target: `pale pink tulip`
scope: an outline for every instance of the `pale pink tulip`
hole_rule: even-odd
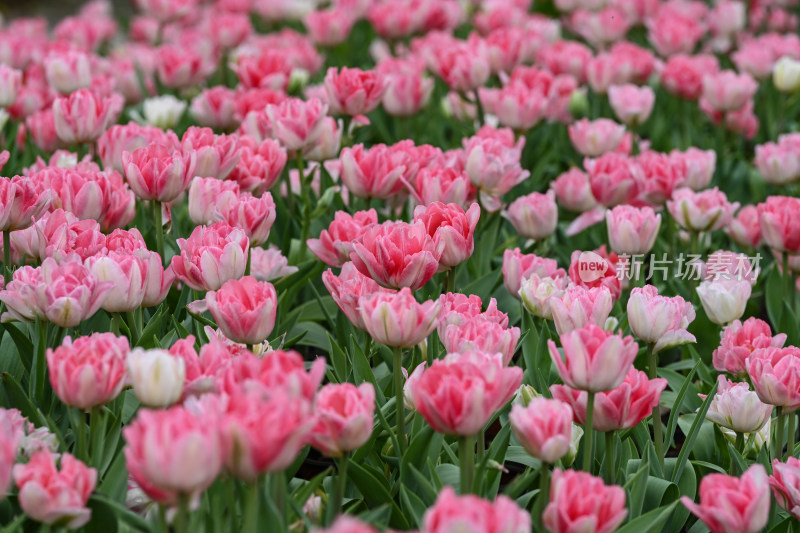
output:
[[[551,236],[556,228],[558,221],[558,211],[553,190],[546,193],[534,192],[528,195],[520,197],[510,204],[507,210],[503,214],[510,222],[519,235],[526,239],[541,240]]]
[[[696,316],[692,303],[685,301],[681,296],[669,297],[658,294],[658,289],[651,284],[644,287],[633,289],[627,304],[627,314],[631,331],[639,338],[648,344],[652,344],[654,353],[672,347],[688,343],[696,342],[694,335],[690,334],[687,329]]]
[[[785,413],[795,411],[800,405],[800,349],[791,346],[786,348],[772,347],[754,350],[746,360],[747,372],[753,385],[761,400],[765,403],[782,407]]]
[[[569,405],[558,400],[541,398],[534,398],[525,408],[521,405],[514,405],[509,415],[509,419],[515,436],[528,453],[546,463],[552,464],[565,455],[569,450],[571,438],[573,413]]]
[[[351,215],[344,211],[337,211],[334,215],[334,219],[326,230],[322,230],[319,239],[308,239],[307,246],[320,260],[332,267],[340,267],[349,260],[349,251],[345,245],[359,237],[365,228],[369,227],[378,222],[377,212],[373,209],[365,211],[360,211]]]
[[[748,383],[743,382],[737,383],[728,380],[721,375],[717,378],[718,388],[705,417],[716,424],[742,434],[754,433],[760,430],[769,420],[773,410],[773,406],[761,402],[756,392],[751,391]],[[707,395],[700,395],[704,400]]]
[[[436,328],[441,305],[439,301],[430,300],[421,304],[417,302],[409,288],[405,287],[398,292],[379,292],[362,295],[359,299],[357,305],[364,328],[376,342],[393,347],[412,347],[423,341]]]
[[[210,226],[197,226],[188,239],[178,239],[178,244],[181,249],[180,254],[173,257],[171,261],[172,268],[177,278],[195,290],[218,290],[227,280],[241,278],[244,274],[248,255],[249,241],[244,231],[233,227],[224,222],[219,222]]]
[[[655,211],[649,207],[638,208],[627,205],[619,205],[606,212],[605,216],[607,225],[609,242],[612,250],[619,254],[627,254],[632,255],[648,253],[653,248],[661,223],[661,215],[656,215]]]

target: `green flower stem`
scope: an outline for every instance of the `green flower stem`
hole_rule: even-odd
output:
[[[345,490],[347,482],[347,471],[349,460],[349,453],[345,453],[337,460],[337,465],[338,473],[330,506],[328,515],[330,523],[340,514]]]
[[[788,303],[791,310],[795,312],[796,291],[795,280],[789,268],[789,253],[785,251],[782,255],[782,271],[785,287],[785,291],[789,299]]]
[[[593,453],[593,414],[595,399],[595,393],[591,391],[587,391],[587,399],[586,416],[583,441],[584,439],[584,455],[582,467],[585,472],[592,473],[593,459],[594,458]]]
[[[662,431],[660,402],[654,406],[652,415],[653,427],[654,444],[660,467],[663,472],[664,464],[664,440]],[[649,379],[653,379],[657,378],[657,355],[654,351],[654,345],[650,342],[647,347]]]
[[[786,415],[788,419],[788,430],[787,435],[788,439],[787,450],[786,458],[791,457],[794,455],[795,442],[796,438],[796,412],[791,412]]]
[[[460,435],[459,440],[460,483],[460,491],[462,495],[471,493],[473,482],[475,461],[474,450],[475,440],[474,436],[465,437]]]
[[[162,209],[161,202],[154,199],[151,203],[151,215],[152,221],[155,227],[156,241],[156,250],[161,257],[162,261],[162,265],[166,265],[166,259],[164,249],[164,234],[162,220]]]
[[[12,231],[8,230],[2,232],[3,236],[3,252],[4,278],[6,286],[12,278],[12,273],[11,256],[10,252],[11,248],[10,240],[11,232]]]
[[[544,531],[543,520],[543,513],[549,499],[550,473],[550,465],[546,463],[542,463],[539,472],[539,492],[538,496],[534,501],[531,514],[534,522],[534,527],[533,531]]]
[[[396,418],[397,438],[400,448],[397,454],[398,458],[402,456],[405,448],[406,435],[405,428],[404,395],[403,386],[402,363],[402,351],[400,347],[393,347],[393,365],[394,383],[396,406]]]
[[[483,126],[485,123],[485,114],[483,105],[480,98],[479,92],[476,88],[473,93],[474,98],[474,102],[476,106],[477,113],[480,126]]]
[[[776,406],[775,413],[776,411],[775,428],[775,437],[773,443],[773,458],[778,458],[779,460],[782,456],[783,444],[783,434],[785,418],[781,406]]]
[[[179,495],[178,508],[173,523],[175,533],[189,533],[189,517],[190,513],[189,506],[189,498],[185,495]]]
[[[259,513],[260,495],[259,480],[257,477],[248,487],[248,499],[246,504],[245,511],[243,530],[248,533],[259,533]]]
[[[605,432],[605,447],[606,469],[606,483],[611,485],[615,484],[615,474],[616,476],[615,459],[616,451],[614,443],[615,431]]]
[[[88,463],[89,457],[87,439],[87,430],[85,422],[85,415],[84,411],[76,407],[68,408],[69,416],[75,441],[74,455],[80,460]]]

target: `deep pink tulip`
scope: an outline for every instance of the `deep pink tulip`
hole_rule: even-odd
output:
[[[543,524],[550,533],[570,533],[580,531],[591,531],[595,533],[613,533],[624,520],[628,512],[625,506],[626,495],[622,487],[614,485],[606,486],[601,479],[584,472],[555,469],[552,477],[549,502],[543,513]]]
[[[583,161],[588,174],[592,193],[597,202],[604,206],[609,207],[629,203],[635,200],[639,193],[639,184],[637,180],[638,169],[632,159],[619,153],[609,152],[596,159]]]
[[[86,410],[102,405],[116,398],[124,385],[125,361],[130,348],[127,338],[115,336],[111,333],[96,333],[90,336],[77,338],[74,342],[68,335],[60,347],[47,350],[47,359],[50,381],[56,394],[64,404]]]
[[[327,230],[322,230],[319,239],[308,239],[307,244],[308,248],[322,261],[332,267],[340,267],[349,260],[349,251],[344,244],[357,239],[366,228],[376,224],[378,220],[377,213],[373,208],[366,211],[360,211],[351,215],[344,211],[337,211]]]
[[[488,80],[491,73],[488,49],[482,40],[472,40],[468,42],[456,41],[440,50],[435,57],[435,62],[432,66],[435,73],[441,77],[453,91],[470,92],[484,85]]]
[[[765,202],[757,205],[762,239],[768,246],[777,251],[784,251],[792,253],[800,252],[800,217],[796,216],[800,209],[800,199],[786,196],[769,196]]]
[[[180,142],[174,132],[170,131],[166,132],[152,126],[143,126],[133,122],[124,125],[113,125],[101,135],[97,142],[98,155],[105,166],[110,166],[119,172],[124,173],[125,169],[122,159],[122,153],[127,152],[133,153],[136,149],[146,147],[152,144],[160,144],[171,150],[180,150]]]
[[[501,354],[492,355],[479,352],[469,352],[462,354],[449,354],[442,360],[436,360],[429,368],[422,370],[416,379],[409,379],[409,396],[415,408],[436,431],[450,435],[471,436],[477,434],[488,422],[494,414],[510,400],[522,379],[522,370],[517,367],[504,367]]]
[[[398,292],[379,292],[362,295],[359,299],[357,305],[364,328],[376,342],[393,347],[413,347],[426,339],[438,324],[438,316],[442,306],[438,300],[430,300],[421,304],[417,302],[409,288],[405,287]]]
[[[354,326],[362,330],[366,328],[359,309],[359,302],[362,296],[369,295],[379,292],[394,292],[382,287],[369,277],[364,275],[356,269],[352,262],[347,262],[342,265],[341,271],[338,277],[329,269],[322,274],[322,280],[337,305]]]
[[[406,188],[401,178],[417,170],[414,162],[407,152],[382,144],[378,144],[366,149],[360,144],[350,148],[343,148],[340,159],[342,167],[341,174],[342,183],[346,186],[349,193],[360,198],[373,198],[388,199],[393,197]]]
[[[752,352],[746,361],[747,372],[756,391],[763,402],[783,408],[784,412],[791,412],[800,407],[800,349],[790,346],[784,348],[772,347],[757,349]]]
[[[152,143],[145,147],[139,148],[131,152],[122,152],[122,162],[126,179],[137,197],[143,200],[155,200],[161,202],[172,202],[188,187],[195,174],[197,161],[195,152],[184,154],[160,143]]]
[[[122,430],[126,442],[125,453],[127,470],[133,479],[151,499],[161,503],[175,504],[180,496],[196,497],[212,484],[221,471],[223,454],[219,433],[220,425],[218,414],[198,414],[183,406],[176,406],[168,409],[156,410],[141,409],[133,421]]]
[[[615,300],[620,297],[622,288],[620,273],[617,268],[618,256],[614,253],[608,254],[604,245],[597,250],[586,252],[575,249],[572,253],[568,274],[570,281],[574,284],[585,288],[598,287],[607,287]]]
[[[197,307],[198,311],[208,309],[222,332],[233,342],[244,344],[257,344],[266,341],[274,328],[277,308],[277,293],[271,283],[258,281],[252,276],[246,276],[239,279],[231,279],[227,281],[216,291],[212,290],[206,293],[205,305]]]
[[[711,55],[690,55],[678,54],[670,57],[665,63],[661,73],[661,82],[668,91],[690,100],[695,100],[699,98],[703,90],[703,76],[719,72],[719,63],[716,57]]]
[[[176,277],[195,290],[218,290],[228,280],[241,278],[245,271],[249,246],[248,238],[243,230],[232,227],[223,221],[209,226],[197,226],[188,239],[177,239],[182,252],[172,258],[171,265]]]
[[[276,184],[287,162],[287,152],[275,139],[265,139],[259,143],[253,138],[243,134],[239,140],[241,148],[241,157],[238,163],[226,179],[237,182],[242,190],[250,192],[256,196],[261,195]]]
[[[422,532],[427,533],[454,533],[466,527],[486,533],[526,533],[531,531],[531,518],[528,512],[521,508],[512,499],[500,494],[493,502],[468,494],[457,496],[451,486],[445,486],[438,496],[436,502],[425,513],[422,519]]]
[[[413,290],[420,288],[436,273],[446,243],[442,241],[437,242],[428,234],[423,222],[408,223],[392,221],[366,228],[360,238],[352,242],[350,257],[354,265],[361,273],[370,277],[383,287],[394,288],[409,287]]]
[[[548,341],[550,354],[562,380],[570,387],[591,392],[608,391],[618,386],[624,379],[638,352],[638,346],[630,336],[626,337],[605,330],[592,324],[559,336],[564,350],[563,358],[552,340]]]
[[[233,475],[244,480],[255,480],[260,474],[280,472],[290,466],[306,443],[314,424],[311,402],[304,398],[295,396],[283,389],[279,388],[271,390],[247,389],[233,392],[228,401],[228,405],[221,422],[223,453],[226,469]]]
[[[472,204],[476,194],[476,189],[471,183],[469,177],[463,171],[453,168],[426,167],[421,169],[416,175],[415,182],[415,189],[423,206],[434,202],[455,203],[466,209]]]
[[[316,358],[307,371],[302,354],[294,351],[272,350],[267,357],[259,357],[237,345],[225,344],[225,348],[232,352],[231,366],[226,371],[222,380],[222,391],[231,396],[243,389],[258,389],[268,396],[272,392],[281,389],[293,398],[301,398],[312,402],[325,374],[325,358]]]
[[[285,91],[288,87],[292,70],[292,64],[285,54],[276,49],[270,49],[254,53],[244,53],[240,55],[232,67],[243,87],[247,89],[262,88],[280,91]]]
[[[271,194],[267,192],[259,197],[242,194],[239,198],[232,202],[219,207],[215,215],[216,219],[221,220],[233,227],[242,229],[249,240],[250,247],[256,247],[262,245],[268,240],[269,234],[276,217],[276,208]]]
[[[743,323],[737,319],[723,330],[720,346],[713,351],[712,358],[714,368],[721,372],[728,372],[735,375],[744,375],[747,371],[746,366],[748,358],[753,351],[763,348],[782,348],[787,338],[786,334],[782,333],[773,336],[769,324],[755,317],[750,317]]]
[[[240,145],[236,136],[228,135],[215,135],[212,129],[190,126],[182,136],[181,151],[186,156],[193,154],[196,162],[194,176],[207,177],[215,177],[219,179],[225,179],[237,164],[240,158]]]
[[[72,529],[80,528],[91,519],[91,510],[87,508],[87,502],[97,483],[97,470],[88,467],[68,453],[61,454],[60,468],[56,466],[56,456],[48,451],[43,450],[34,454],[29,463],[16,465],[13,470],[15,483],[18,488],[18,500],[21,508],[34,520],[49,525],[56,525]]]
[[[486,311],[482,311],[482,303],[480,297],[476,295],[465,295],[461,293],[443,293],[438,300],[442,303],[438,331],[441,339],[445,334],[446,328],[450,325],[461,325],[475,318],[500,325],[503,328],[508,328],[509,322],[508,315],[497,308],[497,302],[494,298],[490,299]]]
[[[53,193],[36,180],[25,177],[17,176],[13,178],[0,177],[0,231],[12,231],[28,228],[48,210],[54,197]]]
[[[700,485],[700,504],[696,503],[686,496],[681,498],[681,502],[693,513],[700,518],[713,533],[755,533],[762,530],[766,525],[769,517],[770,497],[768,478],[764,466],[755,463],[739,478],[722,474],[711,473],[702,478]]]
[[[569,451],[571,439],[573,412],[568,404],[556,399],[539,398],[535,398],[525,407],[517,404],[513,406],[509,416],[509,420],[515,436],[529,454],[545,463],[553,464]]]
[[[768,479],[769,484],[776,501],[781,508],[796,518],[800,519],[800,459],[790,455],[785,463],[781,462],[777,459],[773,460],[772,466],[773,473]]]
[[[734,241],[743,246],[750,248],[757,248],[761,242],[762,237],[759,216],[759,209],[754,205],[744,205],[738,212],[725,229],[728,234]]]
[[[664,349],[683,344],[696,342],[695,337],[687,331],[689,325],[697,316],[691,302],[686,302],[681,296],[669,297],[658,294],[658,289],[651,284],[644,287],[633,289],[627,304],[627,309],[629,324],[634,335],[645,342],[653,345],[653,351],[656,353]]]
[[[192,116],[199,125],[217,130],[228,131],[234,129],[239,124],[235,117],[235,108],[236,90],[223,86],[217,86],[202,90],[200,94],[193,98],[189,109]]]
[[[79,89],[67,97],[57,98],[52,105],[55,128],[58,138],[63,142],[71,145],[92,142],[98,139],[104,131],[110,127],[117,119],[122,110],[124,101],[121,96],[115,93],[108,97],[104,97],[89,89]]]
[[[649,379],[646,373],[630,367],[623,381],[620,385],[608,391],[598,393],[595,398],[592,426],[595,430],[605,432],[633,428],[646,418],[652,414],[654,408],[659,402],[661,394],[666,387],[667,381],[663,378]],[[564,385],[551,385],[550,390],[553,397],[570,405],[573,410],[576,423],[585,424],[586,416],[588,393],[584,391],[576,390]]]
[[[372,384],[367,382],[357,387],[349,383],[329,384],[323,387],[316,396],[314,408],[315,424],[310,436],[311,445],[330,457],[339,457],[344,453],[356,450],[367,442],[372,434],[375,405],[375,393]]]
[[[331,114],[342,114],[352,116],[364,115],[375,109],[380,103],[386,88],[386,81],[378,71],[362,71],[361,69],[344,67],[337,71],[336,67],[330,67],[325,77],[324,85]]]
[[[458,204],[444,204],[440,202],[435,202],[424,206],[416,206],[414,213],[414,222],[422,222],[425,226],[429,235],[433,238],[438,247],[443,245],[443,251],[439,261],[441,269],[451,268],[466,261],[472,254],[474,247],[474,233],[480,214],[480,206],[474,202],[466,212]]]
[[[292,152],[314,145],[322,134],[328,106],[316,98],[312,98],[307,101],[291,98],[276,104],[269,104],[266,108],[266,115],[269,121],[270,136],[280,142],[288,151]]]
[[[510,204],[504,214],[520,236],[527,239],[542,240],[552,235],[556,228],[558,221],[558,210],[555,200],[555,192],[549,191],[545,193],[534,192],[525,196],[520,197]]]

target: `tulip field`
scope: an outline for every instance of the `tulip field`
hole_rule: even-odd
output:
[[[201,533],[375,533],[381,531],[432,533],[703,533],[800,532],[800,0],[133,0],[123,17],[109,0],[91,0],[60,21],[36,17],[0,19],[0,473],[0,532]]]

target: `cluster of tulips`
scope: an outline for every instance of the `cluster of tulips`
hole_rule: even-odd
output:
[[[108,0],[94,0],[51,27],[44,18],[21,18],[0,23],[0,171],[0,215],[3,263],[0,284],[0,526],[4,531],[293,532],[367,533],[387,530],[438,533],[786,532],[800,528],[800,320],[800,49],[798,0],[134,0],[135,16],[116,20]]]

